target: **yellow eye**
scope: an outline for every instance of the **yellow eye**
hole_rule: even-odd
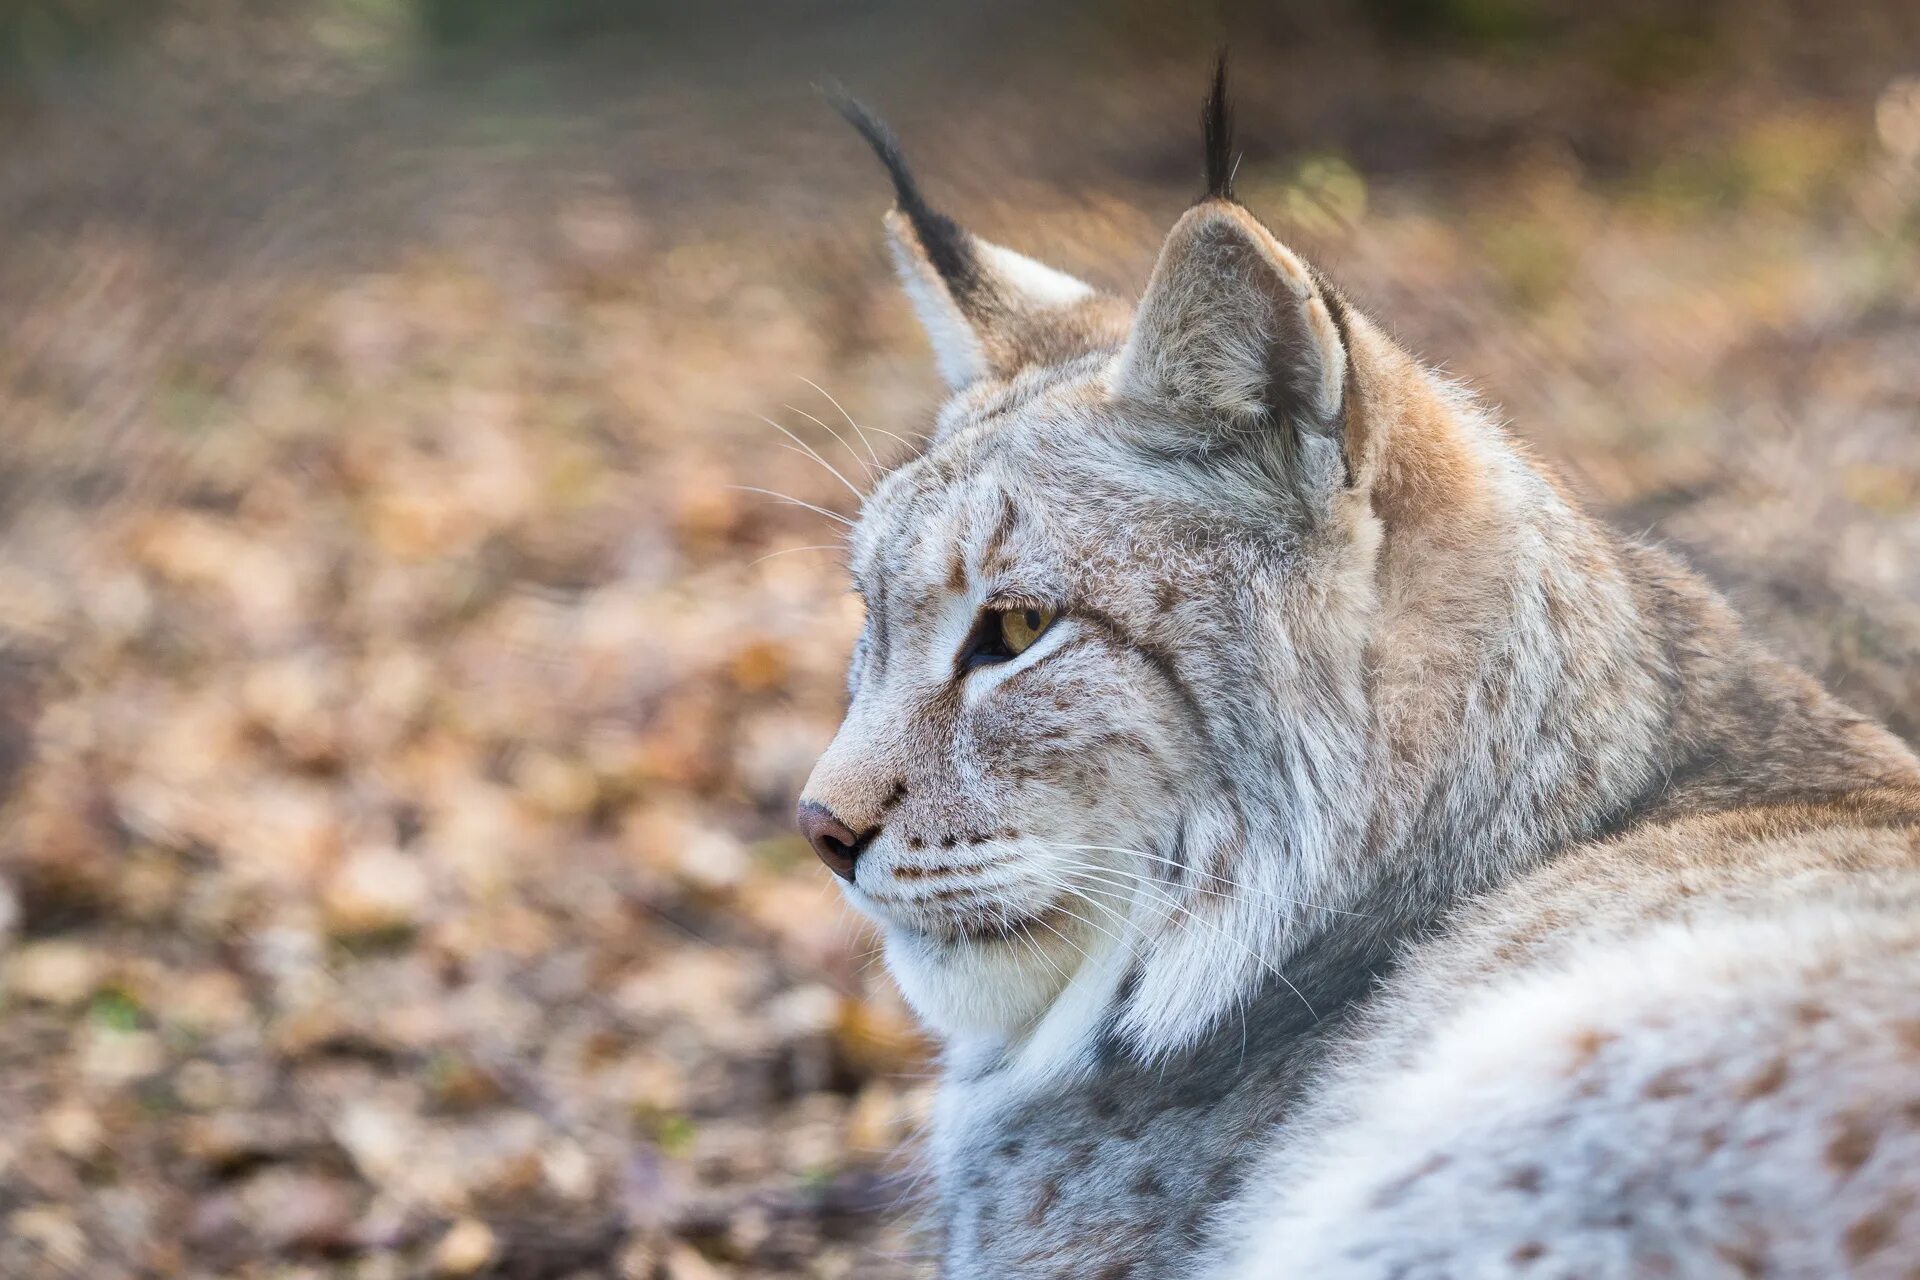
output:
[[[1053,622],[1055,615],[1054,610],[1041,608],[1005,611],[999,614],[1000,641],[1009,655],[1018,655],[1034,644]]]

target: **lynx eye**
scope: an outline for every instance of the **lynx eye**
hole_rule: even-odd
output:
[[[1001,640],[1010,655],[1018,655],[1034,644],[1052,623],[1054,615],[1052,610],[1035,608],[999,613],[999,632]]]
[[[991,609],[983,612],[960,656],[959,666],[962,673],[982,665],[1008,661],[1026,651],[1045,633],[1056,617],[1056,611],[1050,608],[1032,607],[1020,609]]]

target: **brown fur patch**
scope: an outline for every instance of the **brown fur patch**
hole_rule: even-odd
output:
[[[1033,1204],[1027,1212],[1026,1219],[1029,1225],[1036,1227],[1043,1225],[1049,1212],[1060,1197],[1060,1188],[1057,1180],[1049,1179],[1042,1184]]]
[[[1644,1097],[1651,1100],[1659,1100],[1682,1096],[1691,1092],[1684,1072],[1678,1068],[1669,1068],[1658,1073],[1648,1080],[1642,1091]]]
[[[1825,1150],[1825,1159],[1843,1178],[1851,1175],[1867,1162],[1878,1144],[1879,1134],[1858,1116],[1849,1116],[1844,1119],[1839,1133],[1830,1140]]]
[[[1571,1045],[1573,1055],[1568,1074],[1576,1072],[1590,1064],[1605,1047],[1617,1041],[1620,1037],[1614,1032],[1594,1028],[1581,1031],[1572,1038]]]
[[[1894,1238],[1899,1216],[1898,1211],[1889,1206],[1857,1219],[1847,1228],[1841,1239],[1848,1261],[1857,1265],[1885,1247]]]
[[[1751,1101],[1778,1091],[1785,1083],[1789,1074],[1788,1060],[1783,1056],[1774,1059],[1754,1075],[1735,1087],[1735,1097],[1744,1101]]]

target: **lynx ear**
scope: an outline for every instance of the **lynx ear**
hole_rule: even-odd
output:
[[[1310,436],[1337,437],[1342,423],[1347,356],[1332,297],[1323,293],[1304,264],[1242,208],[1227,199],[1205,199],[1175,225],[1162,250],[1116,372],[1115,391],[1124,398],[1164,403],[1231,424],[1266,422]]]
[[[1118,346],[1125,334],[1125,306],[1073,277],[972,235],[925,203],[890,131],[867,107],[842,93],[832,92],[832,102],[873,148],[893,179],[897,204],[886,219],[895,266],[932,344],[937,364],[950,389],[959,390],[983,377],[1007,377],[1023,368],[1056,363],[1100,348]]]
[[[891,211],[886,219],[895,266],[932,345],[939,371],[951,389],[958,390],[984,377],[1006,377],[1025,367],[1041,366],[1077,356],[1102,344],[1117,345],[1125,329],[1120,306],[1073,277],[965,232],[941,218],[956,236],[937,251],[929,245],[928,227],[903,207]]]

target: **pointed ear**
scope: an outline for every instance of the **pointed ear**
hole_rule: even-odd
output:
[[[1161,252],[1115,374],[1115,392],[1122,398],[1164,405],[1241,433],[1253,423],[1312,437],[1339,439],[1343,422],[1347,353],[1336,311],[1338,301],[1321,290],[1305,265],[1240,206],[1224,199],[1208,199],[1190,210],[1173,228]],[[1188,448],[1205,449],[1208,439],[1190,441]]]
[[[1117,347],[1125,335],[1126,307],[1078,280],[969,233],[925,202],[889,128],[871,110],[835,87],[827,88],[829,99],[871,146],[892,177],[897,203],[886,220],[895,266],[932,343],[938,367],[950,388],[956,391],[984,377],[1007,377],[1023,368],[1056,363],[1097,349]]]
[[[886,224],[896,270],[933,347],[936,362],[947,385],[957,391],[984,377],[1008,377],[1021,369],[1056,363],[1102,347],[1116,347],[1125,335],[1125,308],[1076,278],[963,231],[946,218],[917,218],[902,206],[888,213]]]

